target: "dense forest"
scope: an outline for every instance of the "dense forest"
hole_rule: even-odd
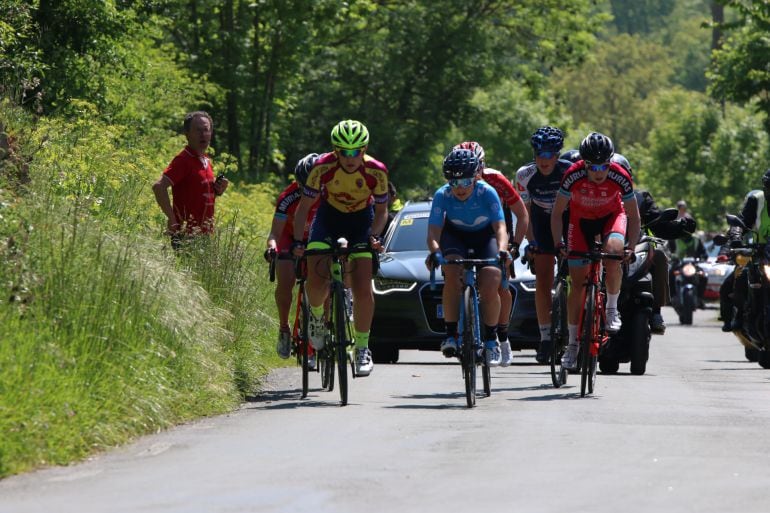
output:
[[[372,134],[371,152],[390,167],[392,181],[415,195],[427,193],[438,182],[437,163],[448,147],[460,139],[476,139],[486,147],[491,162],[509,173],[529,158],[528,135],[545,122],[564,128],[573,147],[590,129],[609,134],[638,171],[638,181],[668,203],[685,196],[708,228],[719,227],[725,209],[734,208],[767,164],[768,99],[768,4],[761,0],[529,0],[507,1],[483,0],[359,0],[348,2],[325,0],[116,0],[0,1],[4,17],[0,25],[0,84],[4,96],[36,113],[74,118],[88,109],[106,122],[144,131],[177,130],[181,112],[195,108],[209,109],[217,122],[214,147],[239,182],[286,182],[296,159],[309,152],[327,150],[329,129],[338,119],[353,118],[365,121]]]
[[[366,123],[371,134],[370,153],[386,164],[402,198],[425,197],[441,182],[440,163],[447,150],[460,140],[475,139],[485,147],[489,163],[509,176],[532,156],[528,137],[539,125],[562,127],[572,148],[591,130],[607,133],[633,165],[635,182],[651,191],[662,208],[686,198],[702,229],[721,229],[724,213],[734,211],[770,163],[770,4],[765,0],[107,0],[0,0],[0,427],[0,477],[37,466],[68,461],[184,420],[229,410],[258,388],[261,375],[278,360],[273,354],[274,306],[261,255],[277,192],[290,181],[294,163],[304,154],[329,150],[329,130],[339,119],[352,118]],[[216,172],[225,172],[233,184],[217,203],[219,229],[209,241],[179,259],[168,251],[163,218],[149,187],[185,142],[180,134],[184,113],[201,108],[212,113],[215,123],[212,150]]]

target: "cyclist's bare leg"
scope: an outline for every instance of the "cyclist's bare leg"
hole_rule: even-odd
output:
[[[279,317],[279,324],[282,328],[288,326],[290,310],[292,305],[293,287],[295,283],[295,265],[293,260],[276,260],[276,276],[277,280],[275,292],[275,299]]]
[[[330,271],[331,257],[325,255],[321,256],[309,256],[307,259],[307,274],[306,291],[311,307],[319,307],[325,304],[328,295],[330,283]]]
[[[512,296],[509,287],[499,287],[498,293],[500,300],[500,312],[497,324],[500,325],[508,325],[509,320],[512,306]]]
[[[604,264],[606,272],[605,283],[608,294],[616,294],[620,291],[622,279],[621,265],[621,261],[616,260],[604,259]],[[623,239],[616,237],[611,237],[606,240],[603,250],[607,253],[611,253],[619,255],[623,255],[624,245]]]
[[[459,314],[459,298],[462,288],[462,270],[460,266],[456,265],[446,265],[441,267],[444,275],[444,286],[442,294],[442,302],[445,322],[458,322]],[[456,260],[458,256],[448,256],[446,260]]]
[[[481,313],[481,319],[486,326],[496,326],[500,317],[501,303],[498,291],[501,281],[501,273],[500,269],[496,267],[487,266],[480,269],[478,278],[479,294],[482,299],[480,307]]]
[[[536,287],[535,298],[538,323],[540,325],[550,324],[551,320],[552,298],[551,293],[553,285],[554,275],[554,264],[555,256],[546,254],[535,254],[536,282]]]
[[[370,258],[365,257],[355,258],[349,262],[352,279],[352,283],[354,326],[355,330],[362,333],[369,332],[371,327],[374,311],[374,299],[371,281],[372,277],[372,262]]]
[[[578,323],[584,296],[585,284],[589,269],[589,265],[570,265],[569,268],[570,277],[572,285],[568,297],[568,323],[572,325],[577,325]]]

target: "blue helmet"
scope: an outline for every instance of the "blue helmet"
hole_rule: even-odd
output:
[[[561,160],[566,160],[574,163],[581,160],[580,152],[574,148],[563,153],[559,158]]]
[[[557,128],[549,126],[545,126],[536,130],[531,137],[530,141],[533,149],[536,153],[548,151],[551,152],[557,152],[562,149],[564,140],[563,132]]]
[[[443,161],[443,174],[446,179],[465,178],[470,178],[476,175],[481,170],[481,163],[472,150],[458,148],[450,151]]]

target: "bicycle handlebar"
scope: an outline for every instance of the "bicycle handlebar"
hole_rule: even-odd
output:
[[[499,267],[502,271],[501,286],[508,287],[508,281],[506,269],[504,264],[499,257],[483,259],[459,259],[447,260],[442,256],[438,258],[438,265],[461,265],[467,269],[478,266],[495,265]],[[436,267],[431,267],[430,272],[430,289],[435,291],[435,273]]]

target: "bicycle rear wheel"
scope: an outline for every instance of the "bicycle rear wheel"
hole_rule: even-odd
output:
[[[594,358],[591,357],[590,350],[594,328],[595,302],[595,284],[590,284],[586,290],[586,300],[581,321],[581,330],[580,351],[582,355],[580,369],[581,367],[581,381],[580,392],[581,398],[585,396],[587,391],[590,373],[591,363]]]
[[[317,359],[317,363],[320,367],[322,388],[328,391],[333,391],[335,383],[334,374],[335,376],[335,360],[334,355],[330,353],[328,349],[324,349],[316,353]]]
[[[338,376],[338,386],[340,394],[340,401],[342,407],[348,404],[348,375],[347,371],[348,361],[348,344],[346,324],[346,316],[344,291],[341,286],[335,286],[333,294],[332,307],[334,322],[334,341],[336,352]]]
[[[552,345],[549,360],[551,373],[552,383],[555,388],[559,388],[566,383],[567,373],[561,366],[561,358],[568,342],[567,309],[567,294],[565,283],[560,280],[557,284],[552,304],[551,327],[551,341]]]
[[[463,307],[464,311],[464,324],[462,328],[462,358],[463,374],[465,383],[466,401],[469,408],[474,407],[476,402],[476,352],[475,343],[476,341],[473,324],[472,304],[470,308],[469,306],[471,297],[470,288],[466,288],[464,295]]]

